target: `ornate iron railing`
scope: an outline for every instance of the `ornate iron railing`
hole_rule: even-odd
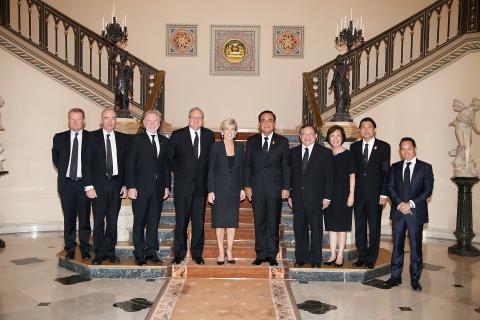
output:
[[[111,52],[119,53],[119,49],[114,47],[99,34],[89,29],[58,11],[41,0],[0,0],[0,24],[51,56],[79,72],[91,80],[113,92],[114,90],[116,73],[115,66],[116,57],[109,59]],[[164,86],[165,72],[157,69],[128,52],[127,63],[131,65],[134,71],[133,86],[133,93],[130,98],[130,103],[141,109],[157,109],[164,114]]]
[[[451,42],[464,33],[480,31],[480,0],[439,0],[379,35],[367,41],[362,45],[352,50],[352,67],[349,74],[351,85],[350,90],[351,98],[394,75]],[[335,107],[333,94],[328,95],[328,88],[333,76],[333,70],[336,60],[332,60],[312,71],[303,74],[303,104],[302,119],[304,123],[308,121],[312,122],[312,116],[317,108],[320,115]],[[308,92],[313,91],[315,104]]]

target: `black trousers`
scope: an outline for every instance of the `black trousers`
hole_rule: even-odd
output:
[[[308,211],[304,208],[293,210],[293,222],[295,241],[295,256],[296,262],[311,263],[321,263],[322,259],[323,231],[323,216],[322,211]]]
[[[121,205],[120,191],[121,187],[118,180],[105,180],[104,190],[96,190],[98,197],[92,200],[92,208],[94,219],[94,226],[93,230],[95,255],[105,257],[115,257],[115,248],[117,241],[117,225],[119,212]]]
[[[132,208],[134,217],[133,226],[133,233],[134,251],[133,253],[136,258],[141,258],[145,256],[156,254],[159,249],[158,232],[158,227],[163,203],[163,199],[160,192],[154,192],[150,195],[141,195],[136,199],[132,201]]]
[[[175,196],[174,199],[176,224],[174,234],[174,253],[175,257],[184,258],[187,253],[187,231],[189,222],[191,219],[191,228],[192,232],[191,237],[191,253],[192,257],[202,257],[204,245],[204,225],[205,217],[206,197],[202,196]]]
[[[355,241],[359,256],[359,260],[364,262],[375,263],[378,257],[381,228],[381,216],[383,207],[379,205],[379,198],[373,199],[365,199],[361,198],[359,199],[355,199],[354,209],[355,225]],[[367,225],[368,227],[368,242],[367,239]]]
[[[266,258],[276,259],[279,249],[279,227],[281,214],[282,200],[280,197],[269,197],[254,190],[254,195],[252,199],[252,204],[254,217],[255,235],[255,244],[256,258],[264,260]]]
[[[76,241],[76,222],[78,217],[79,240],[81,253],[85,253],[90,251],[90,246],[89,241],[91,233],[90,218],[90,202],[87,197],[81,180],[77,181],[66,179],[61,191],[59,193],[64,219],[64,240],[65,244],[64,248],[67,253],[74,252],[77,244]]]
[[[391,270],[392,278],[401,279],[403,268],[405,235],[406,231],[408,230],[408,235],[410,247],[410,266],[409,268],[411,281],[418,281],[422,272],[423,262],[422,248],[423,224],[416,223],[411,215],[404,215],[398,220],[392,221],[393,249],[391,261]]]

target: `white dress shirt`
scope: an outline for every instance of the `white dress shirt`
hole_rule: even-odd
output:
[[[113,170],[113,176],[118,175],[118,170],[117,153],[116,144],[115,135],[114,131],[113,131],[109,133],[104,130],[102,130],[103,132],[105,147],[105,152],[107,152],[107,134],[111,134],[109,138],[111,143],[112,154]]]
[[[370,159],[371,153],[372,152],[375,141],[375,137],[374,137],[368,142],[367,142],[364,140],[362,140],[362,154],[363,156],[364,147],[365,149],[365,144],[368,144],[368,159]]]
[[[155,137],[155,142],[157,150],[157,158],[160,152],[160,150],[159,137],[157,133],[151,133],[147,131],[146,132],[147,134],[151,143],[152,143],[152,135],[156,136]]]
[[[265,141],[265,137],[269,138],[267,140],[268,145],[268,149],[269,151],[272,140],[273,132],[271,134],[267,136],[262,133],[261,135],[262,137],[261,142],[261,146],[259,147],[263,148],[263,145]]]
[[[189,128],[190,136],[191,136],[192,146],[193,146],[195,138],[195,132],[197,132],[199,141],[198,146],[198,157],[200,157],[201,151],[201,145],[200,141],[201,135],[201,129],[200,129],[197,131],[193,130],[190,126]]]
[[[302,160],[303,158],[305,153],[305,149],[308,148],[309,150],[309,154],[307,155],[309,156],[308,160],[311,156],[314,144],[312,144],[309,146],[308,147],[302,144]]]
[[[83,129],[78,132],[77,138],[78,142],[78,153],[77,174],[77,178],[82,178],[82,160],[81,156],[82,156],[81,152],[82,148],[82,143]],[[76,132],[72,130],[70,130],[70,150],[69,155],[70,153],[68,165],[66,173],[66,177],[69,177],[70,170],[70,166],[72,154],[73,144]]]

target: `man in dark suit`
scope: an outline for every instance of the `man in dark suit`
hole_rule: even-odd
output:
[[[214,143],[214,133],[210,130],[203,127],[204,119],[204,112],[199,108],[193,108],[189,111],[188,118],[188,126],[174,131],[171,137],[171,146],[169,150],[169,161],[174,174],[174,198],[176,225],[174,235],[174,258],[172,263],[179,264],[185,258],[187,251],[187,230],[190,219],[191,221],[191,255],[196,264],[204,264],[203,254],[204,240],[204,227],[205,211],[207,191],[207,182],[209,155],[211,144]]]
[[[385,287],[389,288],[401,284],[401,277],[403,268],[405,233],[408,229],[408,235],[410,246],[410,269],[411,286],[414,291],[421,291],[422,287],[419,282],[423,264],[422,255],[422,242],[423,224],[428,222],[428,207],[427,200],[432,194],[434,182],[433,171],[431,165],[416,158],[416,144],[413,138],[405,137],[401,139],[399,146],[402,160],[393,164],[388,176],[387,185],[387,191],[392,203],[390,217],[392,224],[393,248],[391,263],[391,278],[384,283]]]
[[[73,108],[68,113],[68,123],[70,130],[55,134],[53,139],[52,156],[52,160],[54,165],[58,171],[57,188],[60,197],[64,218],[64,236],[66,259],[73,259],[75,255],[76,241],[76,221],[78,216],[79,226],[79,236],[81,256],[84,260],[90,259],[90,246],[89,241],[91,230],[89,217],[90,209],[90,203],[84,191],[84,176],[85,156],[89,138],[89,132],[83,129],[85,125],[85,114],[83,110],[79,108]]]
[[[368,117],[360,120],[360,132],[363,139],[352,144],[350,150],[352,151],[356,165],[358,169],[356,173],[354,213],[355,221],[355,240],[359,255],[358,260],[353,263],[353,267],[360,267],[365,266],[370,269],[373,269],[378,256],[380,240],[381,224],[381,217],[382,211],[387,199],[386,188],[386,181],[390,163],[390,145],[387,143],[376,138],[376,124],[373,119]],[[367,242],[367,223],[369,233]]]
[[[289,146],[287,138],[274,133],[276,117],[272,111],[267,110],[260,113],[258,117],[260,133],[254,135],[248,138],[246,145],[245,167],[244,171],[245,177],[245,192],[247,197],[252,204],[254,214],[256,259],[251,264],[258,265],[267,261],[271,266],[279,265],[276,259],[279,248],[279,227],[282,203],[282,199],[288,199],[290,186]]]
[[[124,183],[126,150],[129,138],[128,135],[115,131],[116,121],[116,113],[112,107],[104,110],[101,115],[102,129],[97,130],[90,133],[90,142],[86,158],[85,175],[85,190],[88,198],[92,199],[92,205],[94,220],[94,225],[93,232],[95,257],[91,263],[95,265],[100,265],[104,260],[108,260],[113,263],[119,262],[119,258],[115,254],[115,247],[117,240],[117,224],[118,216],[121,204],[121,198],[125,198],[127,194],[127,190]]]
[[[169,140],[158,132],[161,122],[161,113],[157,110],[150,110],[145,112],[143,122],[145,132],[137,134],[130,139],[127,156],[126,177],[126,185],[128,189],[128,196],[132,201],[132,208],[134,217],[133,228],[134,255],[136,264],[142,266],[149,260],[154,263],[162,262],[156,254],[159,249],[158,234],[158,228],[163,202],[169,196],[170,184],[170,173],[167,161],[167,156],[169,144]]]
[[[333,190],[333,158],[332,151],[316,143],[318,137],[316,129],[313,125],[303,125],[300,130],[300,135],[301,145],[295,147],[290,150],[291,178],[291,198],[289,198],[289,204],[293,210],[294,220],[293,220],[295,240],[295,267],[301,267],[306,263],[310,263],[313,268],[320,268],[322,257],[323,223],[323,211],[329,206]]]

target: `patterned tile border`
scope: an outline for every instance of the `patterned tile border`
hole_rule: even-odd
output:
[[[197,56],[197,25],[175,24],[166,24],[166,55],[169,56],[185,57],[187,56],[192,57]]]
[[[273,26],[273,57],[294,58],[304,58],[304,26]]]

